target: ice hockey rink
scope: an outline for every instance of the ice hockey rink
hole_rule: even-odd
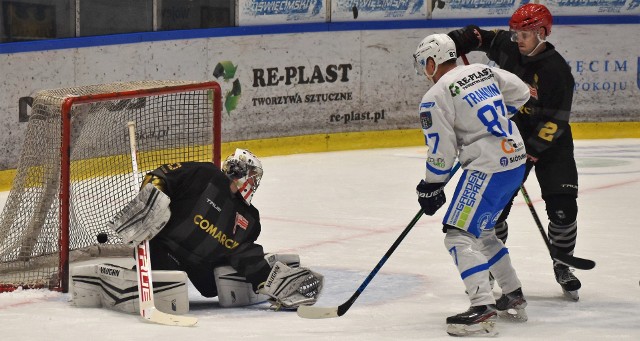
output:
[[[320,320],[304,320],[294,312],[273,312],[265,304],[244,308],[225,309],[218,306],[216,299],[204,299],[190,287],[191,315],[200,318],[196,327],[173,327],[145,323],[136,316],[95,308],[80,309],[70,305],[68,295],[46,291],[22,291],[0,294],[0,334],[3,340],[155,340],[424,340],[451,339],[446,333],[445,317],[467,310],[469,304],[462,282],[444,246],[440,223],[445,208],[432,217],[423,216],[353,305],[342,317]],[[424,146],[279,156],[262,158],[265,174],[253,202],[261,212],[263,231],[259,241],[268,252],[300,254],[302,264],[325,275],[325,288],[317,306],[336,306],[346,301],[357,289],[419,210],[414,189],[424,172]],[[529,321],[524,324],[498,320],[499,338],[506,340],[640,340],[640,285],[639,216],[634,213],[640,188],[640,139],[577,140],[575,152],[580,175],[577,256],[594,260],[597,264],[593,270],[574,272],[583,284],[578,303],[565,299],[553,276],[549,255],[529,210],[521,196],[517,198],[509,220],[510,237],[507,245],[527,298]],[[536,178],[532,175],[525,185],[546,228],[547,221]],[[4,205],[8,192],[0,193],[0,206]],[[452,182],[446,192],[450,198],[454,186]]]

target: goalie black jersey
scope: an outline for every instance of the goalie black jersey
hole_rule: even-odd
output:
[[[153,241],[163,243],[179,261],[190,267],[198,267],[211,265],[211,272],[214,266],[228,264],[232,266],[251,281],[258,283],[264,280],[270,269],[264,258],[264,252],[261,245],[255,243],[261,231],[259,212],[253,205],[248,206],[238,193],[232,193],[230,189],[230,181],[219,168],[209,162],[186,162],[163,165],[150,173],[164,180],[164,191],[170,198],[171,219]]]

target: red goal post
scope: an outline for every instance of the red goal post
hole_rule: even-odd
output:
[[[138,147],[139,178],[162,164],[190,161],[212,161],[219,166],[221,157],[221,114],[222,106],[220,86],[217,82],[165,81],[135,81],[39,91],[35,96],[15,179],[0,218],[0,292],[11,291],[17,288],[46,288],[64,292],[68,291],[70,262],[96,257],[132,256],[134,247],[123,245],[117,235],[106,226],[106,222],[135,196],[137,190],[132,180],[131,154],[129,148],[127,122],[135,121]],[[107,234],[109,240],[102,245],[96,241],[97,234]]]

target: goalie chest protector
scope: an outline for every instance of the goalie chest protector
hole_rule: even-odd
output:
[[[246,205],[238,193],[232,194],[230,190],[230,180],[212,163],[187,162],[176,165],[172,165],[171,169],[164,166],[152,172],[165,180],[166,192],[172,200],[170,206],[172,213],[171,219],[157,237],[181,258],[195,264],[214,263],[231,254],[243,244],[254,242],[260,233],[259,213],[255,207]]]

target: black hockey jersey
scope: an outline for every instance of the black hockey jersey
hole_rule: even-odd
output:
[[[238,193],[233,194],[230,190],[230,181],[219,168],[209,162],[186,162],[163,165],[150,173],[164,180],[164,191],[170,198],[171,217],[168,223],[154,239],[163,243],[180,262],[186,262],[195,266],[211,264],[211,272],[216,265],[229,264],[256,286],[267,278],[270,268],[265,260],[262,246],[255,243],[261,231],[259,212],[255,207],[246,205]]]
[[[512,119],[517,124],[524,139],[527,153],[538,158],[545,151],[555,145],[562,146],[568,146],[573,144],[569,121],[574,90],[574,79],[566,60],[558,53],[553,45],[547,42],[545,51],[531,57],[521,55],[517,43],[510,41],[510,32],[501,30],[493,31],[480,30],[483,38],[482,45],[477,49],[487,53],[487,56],[502,68],[515,74],[534,89],[530,99]]]

